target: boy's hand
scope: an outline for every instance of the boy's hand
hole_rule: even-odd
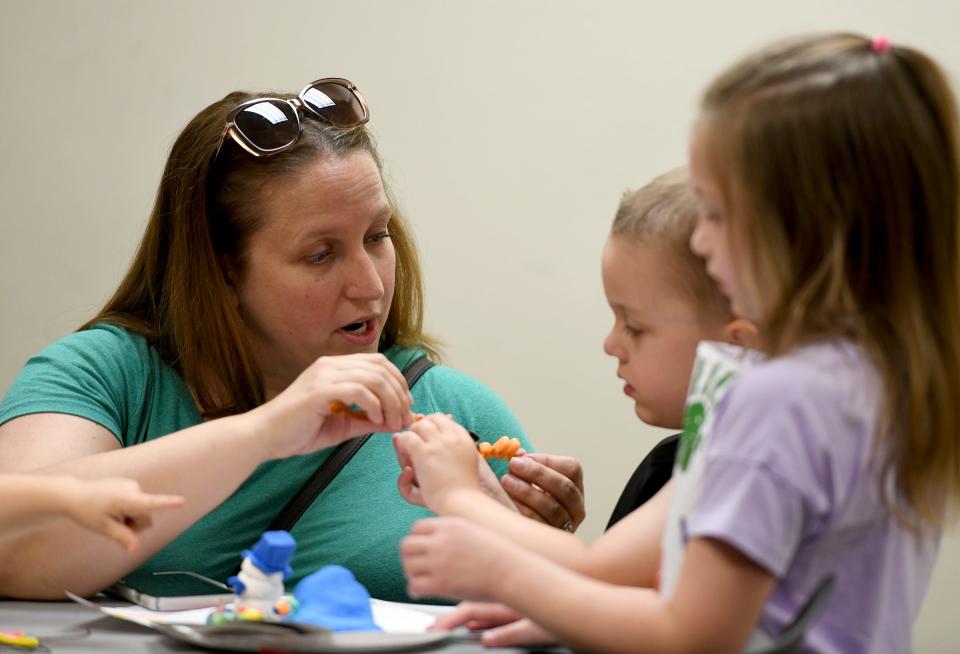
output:
[[[402,468],[412,468],[412,472],[406,470],[398,481],[401,492],[408,501],[424,505],[436,513],[442,513],[440,505],[459,491],[480,491],[477,450],[468,433],[448,416],[434,413],[414,423],[407,431],[394,434],[394,445]],[[416,481],[415,491],[413,481],[414,477]]]
[[[122,478],[106,478],[98,480],[71,480],[70,487],[66,491],[65,515],[82,526],[115,540],[129,552],[134,553],[140,546],[136,534],[151,525],[150,512],[183,506],[184,498],[179,496],[148,494],[143,492],[136,481]]]
[[[397,480],[398,489],[402,497],[408,502],[415,505],[424,506],[423,500],[410,458],[400,444],[395,442],[396,453],[401,472]],[[517,507],[505,491],[500,482],[486,460],[478,454],[477,459],[478,479],[482,492],[504,506],[517,512]]]
[[[403,568],[408,581],[407,590],[411,597],[433,597],[487,601],[495,601],[493,584],[504,577],[511,562],[510,557],[516,546],[491,531],[460,518],[430,518],[416,522],[409,535],[401,541],[400,550]]]

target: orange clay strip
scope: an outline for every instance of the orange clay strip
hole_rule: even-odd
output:
[[[506,436],[501,436],[495,443],[481,442],[477,444],[478,450],[483,457],[488,460],[492,458],[509,460],[516,456],[521,446],[519,439]],[[360,420],[369,420],[367,413],[363,410],[359,409],[354,410],[341,401],[334,401],[329,406],[331,414],[343,414],[348,418]],[[414,422],[421,420],[425,415],[411,411]]]
[[[481,455],[486,459],[496,458],[508,460],[516,456],[521,446],[520,442],[517,438],[513,438],[506,436],[502,436],[494,443],[482,442],[478,444],[478,449]]]
[[[339,400],[332,402],[329,406],[330,414],[343,414],[353,419],[369,421],[366,411],[359,409],[350,409],[346,404]],[[424,417],[423,414],[412,412],[414,422],[418,421]]]
[[[344,403],[338,400],[331,403],[329,407],[331,414],[343,414],[350,418],[368,421],[369,419],[366,411],[360,409],[352,410]]]

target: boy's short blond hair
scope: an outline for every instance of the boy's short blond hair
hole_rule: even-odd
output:
[[[640,189],[624,193],[611,228],[611,236],[627,238],[643,245],[666,248],[675,262],[676,288],[685,294],[697,310],[699,316],[705,319],[732,318],[729,302],[708,274],[703,260],[691,251],[690,240],[698,220],[699,204],[694,194],[687,167],[679,167],[657,177]]]

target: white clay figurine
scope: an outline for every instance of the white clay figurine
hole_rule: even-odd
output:
[[[284,581],[293,572],[290,564],[296,545],[295,539],[286,531],[269,531],[263,533],[253,548],[242,552],[243,559],[239,575],[229,577],[227,582],[235,592],[238,610],[261,611],[265,617],[274,614],[274,607],[284,594]]]

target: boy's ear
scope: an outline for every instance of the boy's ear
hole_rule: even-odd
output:
[[[724,340],[729,343],[750,349],[755,349],[759,342],[758,338],[759,332],[757,326],[750,321],[742,318],[736,318],[727,323],[724,327]]]

